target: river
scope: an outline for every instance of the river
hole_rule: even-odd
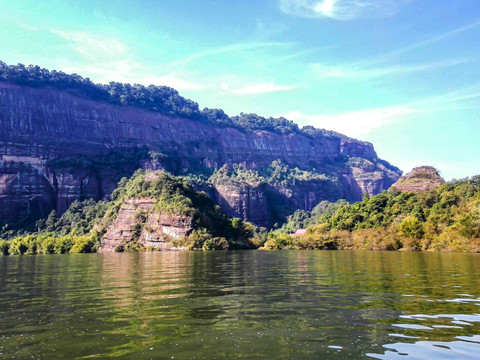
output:
[[[0,257],[0,358],[69,359],[101,358],[132,359],[344,359],[370,358],[375,359],[479,359],[480,350],[480,254],[344,251],[226,251],[222,252],[174,252],[22,256]]]

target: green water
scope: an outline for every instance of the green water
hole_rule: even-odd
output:
[[[410,253],[343,251],[232,251],[228,252],[174,252],[0,257],[0,359],[49,359],[119,358],[128,359],[335,359],[354,358],[480,359],[480,256],[475,254]]]

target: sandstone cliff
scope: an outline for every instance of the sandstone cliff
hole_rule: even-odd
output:
[[[345,198],[351,201],[360,199],[364,191],[374,194],[386,189],[399,178],[399,170],[378,159],[372,144],[321,131],[312,136],[302,133],[284,135],[262,130],[247,132],[231,127],[219,127],[210,123],[183,117],[167,116],[153,111],[92,100],[70,91],[62,91],[49,88],[35,88],[0,82],[0,222],[14,224],[23,219],[46,216],[53,208],[62,214],[74,200],[90,198],[98,199],[107,197],[122,176],[130,176],[137,167],[156,169],[164,168],[175,174],[206,171],[228,164],[241,164],[250,169],[259,169],[278,159],[289,165],[322,173],[334,173],[338,175],[340,187],[338,197],[320,191],[296,189],[291,202],[295,207],[310,208],[323,199]],[[265,201],[261,189],[232,189],[218,188],[214,196],[227,213],[264,224],[270,215],[263,209]],[[349,158],[366,159],[372,165],[368,169],[349,164]]]
[[[117,216],[112,223],[108,226],[101,242],[101,246],[99,252],[104,252],[123,251],[124,248],[137,242],[144,247],[154,248],[158,250],[174,250],[181,249],[172,245],[172,240],[177,240],[189,235],[194,228],[193,219],[187,216],[173,216],[164,214],[160,214],[153,209],[156,200],[153,198],[141,198],[139,199],[127,199],[122,205]]]

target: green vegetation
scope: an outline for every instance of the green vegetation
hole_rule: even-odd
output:
[[[362,202],[348,204],[344,199],[333,203],[322,201],[311,212],[297,210],[281,228],[268,234],[260,232],[255,226],[240,219],[226,217],[221,210],[205,193],[196,191],[186,178],[176,177],[164,171],[148,172],[138,170],[131,179],[123,178],[113,193],[111,201],[77,201],[59,218],[54,211],[47,218],[37,222],[38,231],[33,234],[18,234],[7,240],[0,240],[0,254],[9,255],[95,252],[98,247],[102,236],[117,216],[120,208],[130,199],[152,198],[155,202],[151,210],[139,210],[135,213],[131,239],[119,247],[118,251],[129,251],[142,250],[138,240],[147,225],[148,219],[154,213],[171,216],[181,216],[190,218],[194,229],[181,239],[170,239],[172,246],[183,247],[193,250],[216,250],[232,248],[253,248],[261,246],[266,249],[347,249],[451,251],[480,252],[480,175],[446,184],[433,190],[420,193],[385,192],[371,197],[365,195]],[[294,179],[305,174],[298,169],[291,178],[283,165],[276,163],[267,171],[268,179],[240,166],[222,168],[213,175],[211,180],[221,184],[232,182],[260,184],[276,179],[281,182]],[[305,235],[295,237],[289,234],[300,228],[308,228]]]
[[[0,80],[33,87],[50,87],[61,90],[70,90],[74,91],[76,95],[82,96],[99,101],[103,101],[118,105],[127,106],[136,106],[170,115],[179,115],[191,118],[199,117],[200,113],[197,103],[180,96],[176,90],[168,87],[151,85],[146,87],[139,84],[132,85],[115,82],[111,82],[108,84],[94,84],[90,79],[82,77],[76,74],[67,74],[60,71],[49,71],[34,65],[26,66],[22,64],[8,66],[4,62],[0,62]]]
[[[98,156],[92,157],[82,155],[78,156],[60,158],[50,161],[48,165],[55,169],[67,169],[71,173],[78,171],[86,171],[97,175],[105,169],[109,169],[110,175],[119,179],[124,175],[133,173],[139,166],[139,161],[150,159],[157,161],[161,158],[163,154],[156,153],[148,150],[146,146],[134,147],[128,152],[121,152],[112,150],[105,154],[99,154]]]
[[[266,182],[265,178],[259,175],[257,171],[247,169],[241,165],[236,164],[232,166],[225,165],[216,171],[214,173],[208,180],[210,183],[217,185],[232,185],[238,188],[244,187],[246,185],[254,187],[260,186]]]
[[[295,185],[299,182],[316,181],[335,182],[339,180],[335,177],[330,175],[316,173],[315,171],[302,170],[297,167],[291,168],[288,164],[283,164],[281,160],[277,160],[272,162],[270,166],[265,168],[260,171],[261,175],[266,178],[271,185],[278,187],[283,187]]]
[[[103,218],[106,212],[109,207],[109,203],[106,201],[95,202],[94,200],[74,201],[66,212],[58,219],[56,211],[51,212],[47,219],[42,219],[37,222],[38,233],[48,233],[53,232],[61,236],[71,235],[76,236],[81,236],[89,234],[95,224]]]
[[[263,130],[275,132],[282,134],[294,134],[302,132],[295,123],[282,117],[278,118],[265,118],[255,114],[248,114],[240,113],[240,115],[231,118],[232,121],[236,126],[249,132],[256,130]]]
[[[423,193],[402,193],[394,191],[384,192],[370,198],[366,196],[362,202],[339,207],[335,213],[316,215],[296,213],[281,230],[269,234],[265,249],[288,248],[323,249],[347,249],[356,248],[376,250],[414,250],[480,252],[480,175],[471,178],[453,182]],[[306,236],[294,237],[284,233],[293,230],[296,225],[309,225]]]
[[[298,167],[292,167],[284,163],[280,160],[275,160],[269,166],[256,170],[246,169],[243,165],[237,164],[231,166],[225,165],[218,169],[214,173],[207,181],[203,181],[203,187],[200,181],[193,179],[199,188],[206,188],[205,184],[221,185],[234,187],[238,189],[242,189],[248,186],[253,188],[262,187],[268,201],[269,210],[273,220],[272,223],[283,224],[289,215],[297,209],[304,206],[303,194],[307,192],[318,193],[322,193],[329,197],[334,199],[343,196],[342,185],[337,175],[299,169]],[[304,210],[297,210],[300,212]]]
[[[298,229],[303,229],[328,222],[336,213],[341,208],[350,204],[345,200],[341,199],[336,202],[322,201],[318,204],[309,212],[301,209],[296,211],[290,216],[287,218],[287,222],[278,230],[278,233],[294,233]]]
[[[8,241],[0,240],[0,254],[5,255],[24,255],[47,254],[83,253],[95,252],[98,242],[94,234],[87,236],[60,236],[55,233],[42,233],[32,235],[20,236]]]

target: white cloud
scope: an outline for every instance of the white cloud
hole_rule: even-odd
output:
[[[281,46],[290,46],[292,43],[274,42],[253,42],[249,43],[237,43],[215,48],[197,52],[186,57],[178,61],[174,61],[173,64],[177,65],[185,65],[194,61],[200,59],[217,55],[230,53],[243,52],[251,50],[261,49],[265,48]]]
[[[97,82],[107,83],[111,81],[116,81],[130,83],[139,83],[144,85],[148,85],[152,84],[157,85],[168,86],[180,91],[198,91],[204,89],[202,85],[185,80],[180,76],[174,72],[161,75],[154,74],[147,66],[138,62],[134,61],[127,45],[117,39],[87,32],[51,30],[54,35],[58,36],[67,42],[69,46],[82,55],[83,61],[79,64],[69,64],[62,69],[67,72],[76,72],[84,76],[88,76]]]
[[[230,89],[229,84],[223,84],[222,87],[223,90],[229,91],[235,94],[242,95],[246,95],[264,93],[274,92],[287,91],[291,90],[297,87],[296,85],[277,85],[273,83],[259,83],[255,84],[248,85],[237,89]]]
[[[311,18],[328,18],[336,20],[350,20],[358,18],[381,18],[393,16],[401,10],[402,6],[411,0],[280,0],[280,9],[285,13],[297,16]]]
[[[408,105],[425,112],[454,111],[472,109],[478,109],[480,106],[478,100],[480,97],[480,85],[475,85],[469,87],[452,91],[444,94],[436,95],[416,101],[413,101]]]
[[[375,108],[335,114],[317,114],[313,115],[300,112],[292,112],[280,115],[288,119],[298,122],[302,125],[311,125],[318,128],[322,128],[336,131],[349,136],[356,137],[370,133],[379,128],[399,122],[405,119],[405,117],[418,112],[416,108],[405,106],[393,106],[391,107]]]
[[[88,32],[78,32],[55,30],[51,30],[51,33],[58,36],[68,42],[73,49],[85,56],[94,57],[102,56],[109,57],[113,57],[126,54],[128,47],[120,41],[118,39],[99,36]]]
[[[468,59],[458,59],[432,63],[402,65],[378,67],[366,67],[351,65],[341,65],[331,66],[318,63],[312,65],[313,70],[322,78],[374,78],[378,77],[403,74],[428,71],[440,69],[464,64],[472,61]]]
[[[89,77],[96,82],[101,82],[106,83],[111,81],[130,82],[138,82],[138,75],[144,75],[139,62],[135,61],[128,46],[116,38],[101,35],[82,31],[66,31],[55,29],[49,32],[64,40],[68,48],[72,49],[79,54],[76,61],[69,60],[65,66],[61,66],[62,70],[68,72],[76,72],[83,76]]]

